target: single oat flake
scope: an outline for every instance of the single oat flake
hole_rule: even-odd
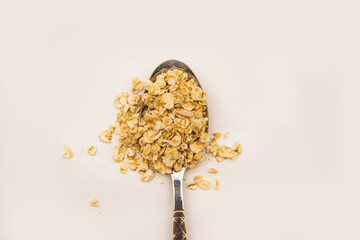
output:
[[[201,175],[198,175],[194,177],[193,180],[195,182],[200,183],[201,180],[202,182],[203,178]]]
[[[186,186],[187,188],[192,190],[196,190],[198,186],[198,183],[196,182],[189,182]]]
[[[215,179],[214,184],[214,190],[219,190],[220,188],[220,180],[219,179]]]
[[[206,180],[201,180],[199,184],[199,187],[204,190],[208,190],[211,189],[212,184],[211,183],[210,181]]]
[[[110,130],[106,130],[102,132],[101,132],[99,136],[99,138],[102,142],[106,143],[110,143],[112,138],[112,132]]]
[[[211,168],[207,171],[212,174],[217,174],[218,172],[216,169],[212,168]]]
[[[93,145],[89,147],[87,151],[87,153],[93,156],[96,154],[97,150],[96,146],[93,146]]]

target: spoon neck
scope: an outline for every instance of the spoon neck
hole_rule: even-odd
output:
[[[183,210],[184,210],[183,197],[183,178],[185,170],[185,168],[179,172],[175,172],[171,174],[172,181],[173,187],[173,192],[174,202],[173,207],[174,211]]]

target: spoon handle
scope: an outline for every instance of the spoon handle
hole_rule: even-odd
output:
[[[173,213],[173,240],[187,240],[187,236],[185,223],[185,219],[184,210],[174,210]]]
[[[185,171],[185,167],[183,170],[179,172],[175,172],[171,174],[173,186],[174,205],[173,216],[173,240],[187,240],[187,236],[185,224],[185,219],[183,201],[183,194],[182,190],[183,180],[183,176]]]

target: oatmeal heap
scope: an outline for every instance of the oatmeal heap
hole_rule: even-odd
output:
[[[137,78],[132,79],[133,87],[130,94],[125,92],[118,95],[115,100],[115,106],[119,109],[116,122],[99,135],[100,140],[106,143],[110,143],[113,135],[118,135],[119,139],[118,145],[114,149],[113,158],[115,162],[121,162],[120,172],[126,174],[128,168],[139,173],[142,181],[148,182],[154,177],[154,173],[158,172],[170,174],[174,171],[179,171],[184,167],[193,168],[199,161],[203,160],[206,144],[210,139],[207,132],[208,122],[206,98],[207,94],[200,88],[193,76],[178,69],[171,69],[156,76],[152,79],[141,81]],[[212,145],[206,150],[220,160],[233,157],[240,154],[239,149],[240,145],[229,148],[218,147],[215,140],[220,137],[216,135],[212,140]]]

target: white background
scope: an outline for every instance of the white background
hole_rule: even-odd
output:
[[[132,76],[148,77],[159,63],[168,59],[182,60],[192,68],[209,96],[210,130],[231,131],[229,144],[238,139],[243,145],[243,154],[235,161],[226,161],[221,164],[205,161],[186,173],[187,180],[200,173],[208,179],[207,168],[215,167],[219,169],[218,177],[222,184],[220,191],[185,191],[186,216],[189,239],[314,240],[360,239],[360,163],[358,153],[359,134],[360,18],[358,1],[327,0],[279,1],[162,1],[68,0],[58,1],[36,0],[2,0],[1,6],[0,52],[1,61],[0,78],[0,240],[46,239],[59,240],[67,239],[108,240],[153,239],[159,240],[172,239],[172,206],[170,177],[157,175],[151,183],[141,183],[137,174],[120,175],[118,165],[112,161],[112,146],[100,143],[97,135],[115,119],[114,97],[120,92],[130,90]],[[69,145],[74,153],[73,159],[61,159],[63,143]],[[99,147],[96,157],[87,156],[86,149],[93,144]],[[88,206],[92,197],[98,197],[101,205],[98,209]]]

